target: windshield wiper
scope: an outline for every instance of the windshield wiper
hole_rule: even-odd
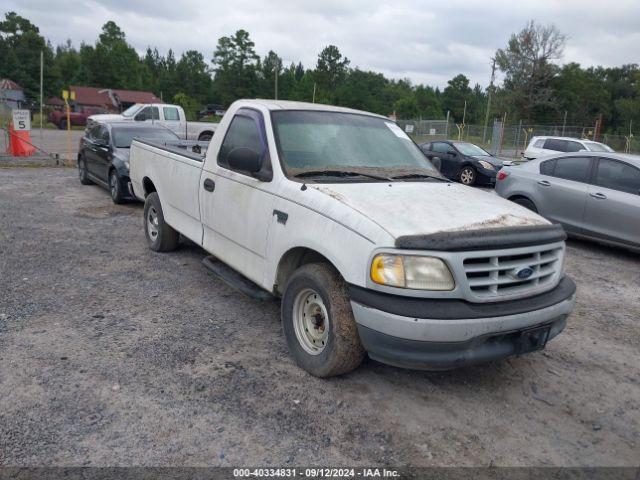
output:
[[[303,178],[321,176],[342,177],[346,177],[361,176],[379,180],[388,181],[392,179],[390,177],[366,173],[353,171],[333,170],[314,170],[310,171],[305,171],[292,175],[297,178]]]
[[[389,177],[392,179],[400,179],[423,178],[428,178],[437,180],[446,181],[450,181],[442,177],[427,174],[417,173],[411,173],[409,174],[403,174]]]

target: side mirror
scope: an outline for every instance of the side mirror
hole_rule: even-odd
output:
[[[261,169],[260,154],[249,148],[243,147],[239,147],[232,150],[227,157],[228,164],[232,169],[250,173],[253,174],[258,173]]]
[[[135,122],[136,121],[146,121],[147,119],[146,115],[144,114],[139,114],[134,117]]]
[[[455,150],[451,150],[447,152],[449,155],[453,156],[457,156],[457,152]]]
[[[440,157],[436,156],[433,156],[430,160],[433,166],[439,171],[441,171],[441,161]]]

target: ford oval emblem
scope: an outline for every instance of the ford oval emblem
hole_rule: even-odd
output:
[[[533,268],[529,266],[524,266],[526,267],[522,267],[515,269],[514,268],[513,275],[515,278],[523,280],[528,278],[534,273],[534,269]]]

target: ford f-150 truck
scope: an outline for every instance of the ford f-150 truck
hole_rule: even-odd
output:
[[[162,104],[135,104],[120,114],[105,114],[93,115],[88,118],[87,123],[88,129],[93,123],[100,122],[119,122],[134,121],[150,123],[156,125],[163,126],[171,130],[180,138],[184,140],[209,141],[213,136],[218,125],[217,123],[205,122],[195,122],[187,121],[184,110],[180,105]]]
[[[170,251],[177,247],[180,233],[213,255],[204,261],[225,280],[256,297],[273,295],[280,298],[283,329],[291,353],[298,365],[315,376],[326,377],[347,372],[358,366],[366,353],[374,359],[397,366],[426,369],[445,369],[538,350],[562,331],[575,302],[575,283],[564,274],[565,234],[561,227],[518,205],[485,192],[451,182],[441,176],[402,129],[385,117],[340,107],[283,101],[245,100],[235,102],[226,113],[204,157],[142,140],[133,141],[130,158],[132,189],[144,203],[144,230],[151,250]],[[260,321],[259,317],[245,319],[247,323]]]

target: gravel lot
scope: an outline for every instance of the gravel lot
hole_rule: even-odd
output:
[[[296,367],[288,355],[279,320],[279,304],[252,301],[217,280],[200,264],[206,252],[192,245],[184,245],[176,252],[161,255],[147,250],[139,205],[114,206],[104,189],[80,185],[74,169],[0,169],[0,465],[208,465],[341,466],[372,465],[411,466],[486,465],[637,466],[640,455],[640,255],[571,240],[566,267],[578,284],[578,305],[565,332],[549,344],[545,351],[481,366],[439,373],[405,371],[368,360],[352,374],[328,380],[315,379]]]

